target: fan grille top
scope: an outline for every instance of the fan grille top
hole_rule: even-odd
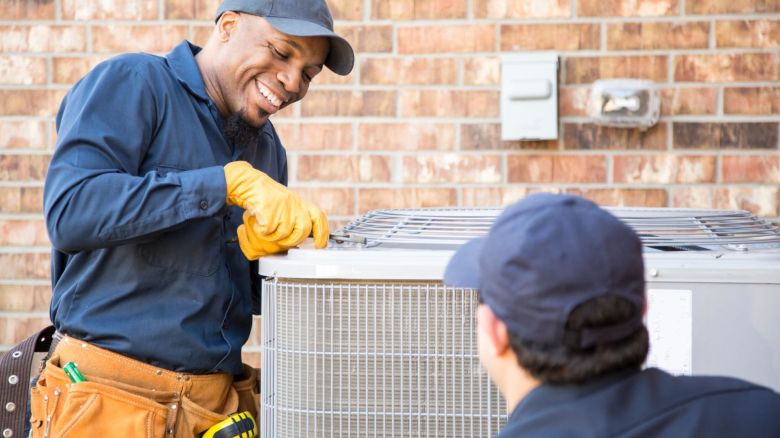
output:
[[[606,208],[636,231],[646,248],[657,250],[704,250],[721,249],[742,250],[780,247],[780,230],[772,224],[745,211],[733,210],[668,209],[656,208]],[[354,220],[338,232],[332,235],[332,239],[339,243],[350,242],[368,246],[453,249],[471,239],[486,235],[495,220],[502,210],[497,208],[440,209],[392,209],[371,211]]]

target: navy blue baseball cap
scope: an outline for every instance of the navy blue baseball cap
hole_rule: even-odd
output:
[[[354,52],[350,44],[342,37],[333,32],[333,20],[325,0],[225,0],[218,8],[216,14],[216,22],[225,11],[242,12],[263,17],[277,30],[288,35],[307,37],[320,36],[330,38],[330,50],[325,62],[326,66],[335,73],[342,75],[348,75],[354,66]]]
[[[551,345],[565,345],[572,348],[581,349],[626,338],[641,327],[645,296],[644,266],[641,241],[633,230],[610,213],[588,200],[575,196],[543,193],[531,195],[505,209],[497,219],[486,236],[469,241],[458,249],[445,270],[444,283],[450,286],[478,289],[483,301],[506,325],[510,332],[524,340]],[[632,318],[613,325],[572,331],[566,327],[569,314],[579,305],[594,298],[609,295],[623,297],[636,307]]]

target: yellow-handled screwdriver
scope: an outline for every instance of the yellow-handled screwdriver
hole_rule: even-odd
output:
[[[257,426],[253,417],[248,411],[232,414],[226,419],[214,425],[200,435],[200,438],[252,438],[258,436]]]

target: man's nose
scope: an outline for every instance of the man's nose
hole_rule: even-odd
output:
[[[296,70],[291,68],[287,70],[281,71],[277,74],[277,79],[283,84],[285,91],[295,94],[299,93],[301,84],[302,77],[301,73]]]

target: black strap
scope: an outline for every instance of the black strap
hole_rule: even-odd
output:
[[[34,352],[48,352],[55,331],[54,326],[49,326],[13,347],[0,358],[0,424],[3,432],[10,430],[13,436],[22,436],[25,428],[25,423],[29,421],[27,417],[27,406],[29,402],[31,370]],[[38,364],[38,373],[42,367],[42,364]]]

